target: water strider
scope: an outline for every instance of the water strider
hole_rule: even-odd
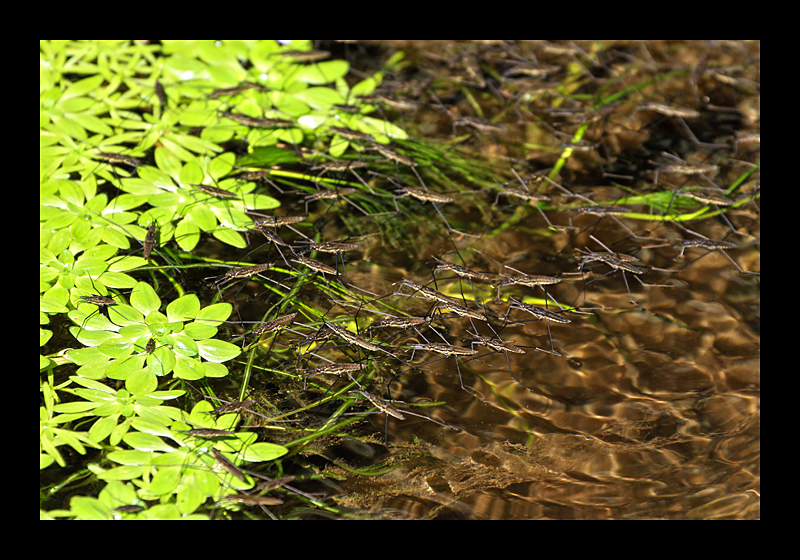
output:
[[[529,184],[526,183],[513,167],[510,169],[522,187],[511,187],[506,183],[499,186],[493,205],[497,205],[501,195],[513,196],[528,202],[537,209],[551,229],[562,229],[553,225],[547,216],[539,205],[540,202],[547,202],[551,201],[550,197],[529,189]],[[533,180],[539,185],[546,181],[555,183],[545,175],[534,175]]]
[[[460,316],[472,318],[483,321],[487,321],[489,320],[485,314],[462,305],[453,303],[438,306],[439,309],[445,308]]]
[[[475,271],[464,266],[444,261],[436,257],[433,257],[437,264],[433,271],[449,270],[460,276],[468,278],[486,281],[490,280],[489,276],[481,272]]]
[[[704,204],[719,206],[731,206],[735,201],[722,195],[717,189],[703,188],[695,188],[691,189],[686,189],[675,192],[679,196],[688,197]]]
[[[383,399],[375,395],[364,391],[358,391],[356,392],[364,397],[377,408],[381,411],[399,420],[404,420],[407,418],[400,411]]]
[[[236,193],[224,189],[209,185],[201,184],[192,184],[192,186],[197,188],[203,192],[212,196],[220,198],[238,198],[238,195]]]
[[[295,62],[309,62],[309,63],[322,61],[327,59],[331,56],[331,52],[324,50],[310,50],[306,51],[300,50],[287,50],[272,54],[271,56],[279,56],[288,59],[290,59]]]
[[[369,326],[369,329],[378,328],[407,328],[430,322],[432,318],[425,316],[427,317],[387,317],[373,323]]]
[[[220,115],[236,122],[250,127],[272,129],[280,129],[297,127],[299,125],[294,121],[275,118],[257,118],[242,114],[222,111],[220,111]]]
[[[510,300],[513,303],[509,307],[506,314],[506,320],[508,319],[508,315],[512,309],[517,309],[525,311],[529,313],[535,317],[535,321],[545,320],[547,327],[548,337],[551,344],[551,353],[558,356],[565,356],[555,350],[550,323],[553,322],[561,324],[570,324],[571,320],[557,313],[552,312],[544,308],[525,303],[522,300],[511,297]],[[537,350],[547,352],[547,351],[537,347]]]
[[[195,428],[187,430],[180,430],[180,432],[189,434],[190,435],[206,439],[219,438],[232,437],[236,435],[236,432],[227,430],[208,428]]]
[[[676,244],[675,248],[680,249],[679,253],[675,258],[676,262],[683,260],[685,251],[692,248],[698,248],[707,249],[706,253],[686,263],[679,269],[673,273],[677,273],[684,269],[695,262],[714,252],[718,252],[724,255],[736,268],[741,274],[760,276],[760,272],[746,271],[728,254],[726,250],[740,248],[737,244],[723,240],[701,239],[696,239],[692,240],[684,240]]]
[[[348,128],[330,126],[328,130],[340,136],[349,140],[363,141],[375,145],[375,139],[370,135],[360,131]]]
[[[209,450],[216,461],[223,469],[236,478],[247,484],[248,479],[242,471],[221,452],[212,446]]]
[[[234,87],[217,89],[211,92],[208,97],[211,99],[218,99],[222,97],[232,97],[250,89],[257,89],[263,91],[269,91],[269,88],[256,83],[245,81]]]
[[[429,287],[422,285],[404,278],[401,282],[401,286],[407,286],[413,289],[415,293],[419,292],[423,298],[434,301],[448,305],[452,304],[459,305],[461,304],[455,299]],[[395,295],[405,295],[400,292],[396,292]]]
[[[88,276],[93,292],[90,293],[88,289],[80,288],[81,291],[89,292],[90,295],[79,295],[75,307],[76,312],[81,304],[86,304],[95,305],[97,309],[85,317],[81,323],[78,332],[82,332],[91,318],[97,314],[101,315],[109,322],[113,325],[122,328],[125,324],[120,324],[112,320],[110,316],[110,310],[113,309],[118,316],[127,324],[135,323],[116,308],[119,302],[110,296],[97,293],[98,290],[94,283],[92,276]],[[80,314],[72,318],[77,323],[80,318]],[[103,325],[100,330],[106,330],[107,325]]]
[[[409,166],[413,168],[416,164],[411,158],[392,148],[383,144],[373,142],[371,147],[386,158],[393,161]]]
[[[699,118],[702,114],[700,112],[694,109],[669,105],[661,103],[651,102],[641,103],[636,109],[635,112],[644,111],[650,111],[669,117],[677,117],[693,119]]]
[[[318,162],[314,167],[311,168],[311,171],[333,172],[341,172],[350,171],[367,167],[367,162],[355,160],[335,160],[331,161]]]
[[[382,347],[366,340],[346,329],[326,322],[324,323],[325,327],[338,336],[348,342],[369,351],[380,351],[394,357],[394,355]]]
[[[85,318],[80,328],[83,329],[85,325],[94,314],[95,313],[99,313],[112,323],[116,325],[110,318],[108,310],[110,306],[116,305],[117,302],[111,297],[98,294],[93,294],[86,296],[79,296],[80,302],[91,304],[97,306],[97,310]]]
[[[232,268],[219,277],[221,279],[214,283],[218,287],[230,281],[238,279],[249,279],[274,267],[275,263],[273,262],[261,263],[263,264],[238,267]]]
[[[251,407],[257,403],[253,400],[245,400],[242,401],[226,403],[215,408],[212,413],[216,415],[221,415],[234,412],[238,412],[244,409]]]
[[[397,198],[402,197],[409,196],[423,202],[448,203],[453,201],[452,197],[423,189],[406,186],[397,188]]]
[[[512,297],[510,299],[514,304],[509,308],[520,309],[529,312],[540,320],[544,319],[548,321],[551,321],[562,324],[567,324],[571,323],[571,320],[563,316],[553,312],[551,312],[541,307],[528,304]]]
[[[250,494],[244,494],[240,493],[238,494],[230,494],[225,496],[222,500],[229,502],[237,503],[249,506],[253,506],[258,505],[258,506],[281,505],[285,502],[282,499],[270,496],[266,496]]]
[[[358,250],[360,250],[362,246],[355,244],[333,242],[308,242],[304,248],[305,252],[317,251],[327,253],[340,253]]]
[[[738,248],[737,244],[730,242],[705,239],[700,239],[696,240],[684,240],[677,244],[680,249],[680,253],[676,259],[682,259],[684,255],[684,251],[688,248],[705,248],[713,251],[718,250]]]
[[[293,258],[292,261],[302,264],[306,266],[313,271],[325,274],[338,275],[338,272],[335,268],[328,265],[307,257],[298,255]]]
[[[247,335],[252,336],[260,336],[264,334],[268,334],[287,327],[293,322],[298,313],[299,312],[294,312],[263,323],[253,328]]]
[[[134,157],[119,153],[99,152],[95,154],[95,155],[107,162],[112,163],[120,163],[136,168],[144,163],[144,160],[140,158]]]
[[[336,375],[340,375],[344,374],[348,375],[352,372],[361,370],[367,367],[367,363],[355,362],[350,363],[331,363],[320,366],[304,371],[305,378],[306,377],[329,374]]]
[[[156,224],[154,223],[147,227],[147,232],[143,244],[143,257],[147,260],[149,260],[151,254],[157,242],[156,235]]]
[[[308,204],[311,202],[321,200],[343,200],[364,214],[368,216],[368,212],[347,198],[350,195],[356,194],[360,193],[359,189],[351,187],[344,187],[340,188],[328,189],[320,190],[303,198],[305,213],[308,214]]]
[[[307,218],[307,214],[302,216],[266,216],[254,219],[254,223],[259,226],[272,227],[277,227],[294,224],[305,221]]]

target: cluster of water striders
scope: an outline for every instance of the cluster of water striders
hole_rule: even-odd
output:
[[[233,267],[213,281],[221,299],[228,299],[228,285],[258,278],[290,291],[288,279],[277,279],[281,270],[294,278],[306,272],[323,280],[313,284],[324,292],[322,321],[295,309],[243,332],[244,344],[259,340],[269,353],[277,342],[297,351],[294,363],[277,364],[298,372],[306,381],[330,375],[355,384],[355,391],[377,408],[399,419],[404,415],[391,404],[390,383],[406,371],[440,360],[452,360],[461,388],[468,389],[460,365],[488,354],[505,354],[510,375],[516,377],[508,355],[541,352],[567,360],[573,359],[555,346],[552,329],[567,329],[603,306],[591,300],[592,286],[609,275],[621,279],[631,307],[649,313],[632,289],[670,289],[675,275],[712,252],[725,256],[741,275],[759,274],[745,269],[729,253],[757,239],[729,217],[734,211],[759,212],[756,202],[759,182],[748,192],[717,182],[724,166],[727,174],[737,167],[744,177],[757,166],[734,157],[761,141],[757,134],[735,134],[723,143],[708,143],[698,139],[689,123],[704,116],[696,109],[659,101],[644,101],[625,115],[626,123],[639,118],[644,129],[667,122],[709,159],[687,162],[667,151],[648,152],[647,171],[652,187],[670,193],[661,211],[652,213],[649,222],[641,203],[598,198],[599,188],[580,191],[539,165],[509,167],[513,179],[488,189],[445,193],[428,187],[413,157],[400,146],[382,144],[363,132],[343,127],[329,127],[330,133],[345,138],[366,153],[377,153],[379,158],[319,160],[314,150],[298,149],[304,158],[312,158],[308,171],[356,178],[364,188],[338,187],[311,181],[317,191],[302,196],[302,215],[253,216],[256,226],[249,234],[263,234],[269,246],[268,258],[261,264]],[[358,238],[314,242],[303,225],[313,223],[312,235],[322,232],[321,222],[333,222],[352,207],[374,221],[374,235],[381,235],[389,222],[422,212],[439,221],[454,250],[428,255],[430,277],[395,277],[392,292],[377,293],[358,286],[347,274],[354,266],[352,256],[365,249]],[[569,239],[556,255],[570,267],[547,275],[538,270],[519,270],[469,246],[464,240],[481,238],[483,234],[449,221],[456,219],[469,203],[483,204],[498,216],[508,216],[508,207],[499,206],[502,199],[526,205],[528,217],[541,217],[543,231]],[[617,132],[603,133],[606,127],[612,129],[619,103],[610,103],[588,111],[585,107],[551,110],[536,121],[576,156],[590,154],[602,162],[601,154],[615,150]],[[489,120],[458,115],[430,90],[429,110],[446,112],[455,130],[462,126],[481,136],[501,135],[506,128]],[[560,72],[563,67],[505,60],[504,84],[539,80]],[[728,233],[714,239],[690,228],[684,210],[715,215]],[[466,53],[458,59],[463,71],[462,82],[480,90],[488,86],[475,54]],[[547,339],[539,347],[514,342],[515,327],[533,321],[546,325]],[[276,119],[258,119],[226,110],[222,117],[252,127],[281,129],[293,123]],[[400,110],[419,110],[421,102],[402,104],[402,98],[386,94],[360,100]],[[569,128],[588,124],[601,132],[579,139],[554,128],[559,118]],[[378,183],[397,211],[376,215],[367,210],[370,197],[385,203],[387,197],[372,190]],[[250,170],[240,174],[239,179],[269,182],[270,170]],[[551,293],[565,283],[581,288],[567,302]],[[656,266],[643,256],[663,247],[669,266]],[[223,199],[237,196],[209,185],[196,185],[207,195]],[[610,222],[624,237],[605,238],[595,229]],[[357,377],[374,364],[387,374],[378,382],[373,376]],[[422,302],[428,307],[406,313],[403,299]],[[144,243],[146,254],[156,243],[155,227],[150,228]],[[609,180],[640,180],[618,174],[611,166],[605,174]],[[582,58],[580,49],[544,54]],[[233,88],[212,93],[212,98],[236,93]],[[411,199],[413,203],[400,210],[398,200]],[[100,154],[101,158],[113,161],[114,154]],[[650,230],[633,231],[644,222]],[[379,163],[384,163],[380,174],[372,169]],[[118,160],[134,167],[142,162]],[[585,139],[591,136],[603,139],[594,143]],[[339,106],[343,112],[358,106]],[[431,357],[420,362],[419,354]]]
[[[515,197],[531,204],[551,231],[568,235],[572,240],[562,252],[575,268],[550,276],[516,269],[472,248],[466,251],[456,250],[429,258],[430,278],[397,278],[390,293],[376,294],[358,286],[348,278],[348,268],[353,267],[351,256],[362,250],[361,240],[313,241],[297,228],[309,219],[306,215],[258,217],[252,233],[263,233],[272,251],[281,256],[260,265],[233,268],[215,280],[218,290],[236,281],[258,277],[282,285],[272,272],[286,269],[318,275],[330,305],[323,318],[304,325],[296,310],[254,327],[242,336],[249,342],[286,330],[295,335],[281,334],[283,344],[298,351],[294,369],[307,380],[329,375],[357,385],[354,391],[378,409],[401,420],[406,412],[393,406],[388,386],[405,372],[441,360],[451,360],[462,389],[469,391],[460,365],[494,353],[505,355],[511,377],[516,379],[509,355],[541,352],[575,362],[555,346],[551,329],[568,329],[573,322],[580,321],[601,307],[586,299],[593,283],[609,275],[621,277],[631,305],[648,312],[631,291],[631,280],[645,288],[670,289],[670,278],[706,255],[719,251],[743,274],[749,274],[727,253],[740,245],[726,239],[709,239],[679,224],[672,227],[686,236],[676,240],[674,233],[660,237],[657,228],[640,236],[621,220],[637,209],[608,203],[598,204],[539,173],[524,179],[514,170],[515,179],[487,193],[496,208],[501,196]],[[672,252],[673,267],[661,268],[642,263],[636,255],[612,249],[593,233],[601,220],[611,220],[629,234],[624,241],[642,242],[642,249],[664,248]],[[433,206],[448,237],[456,241],[478,236],[452,228],[446,219],[443,206],[459,198],[459,194],[430,191],[420,179],[420,186],[403,186],[392,179],[397,197],[412,197],[418,204],[405,212],[424,212],[427,205]],[[736,201],[721,189],[710,187],[680,191],[700,204],[717,207],[733,205]],[[514,343],[514,327],[534,321],[545,324],[547,337],[540,347]],[[570,302],[562,302],[549,293],[560,283],[580,284],[579,294]],[[354,194],[349,191],[321,191],[302,200],[306,211],[310,202],[321,203]],[[661,173],[708,173],[711,169],[676,163],[660,168]],[[359,381],[356,376],[377,362],[387,374],[382,380]],[[537,203],[550,201],[559,196],[559,213],[567,219],[551,220]],[[332,219],[341,200],[320,209],[316,222]],[[281,235],[281,228],[290,228],[306,240],[288,243]],[[572,223],[581,215],[595,218],[582,228]],[[392,301],[393,312],[380,311],[379,303]],[[585,232],[589,240],[582,249],[575,243]],[[272,349],[276,339],[265,338],[261,344]],[[485,266],[466,263],[471,254]],[[649,283],[642,278],[661,274],[661,279]],[[425,307],[401,303],[412,299],[423,303]],[[400,219],[400,210],[383,220]],[[698,250],[697,255],[687,260],[686,252]]]

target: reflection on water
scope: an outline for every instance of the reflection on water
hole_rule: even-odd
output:
[[[728,210],[725,217],[675,223],[603,218],[548,210],[549,221],[576,229],[549,233],[542,215],[530,207],[492,209],[497,218],[472,222],[469,232],[481,237],[467,238],[441,228],[441,236],[424,245],[412,242],[405,256],[374,249],[349,274],[352,283],[375,294],[392,294],[401,278],[427,283],[438,256],[493,275],[524,274],[558,276],[562,281],[546,289],[559,304],[579,306],[581,313],[563,313],[571,322],[538,321],[522,310],[508,310],[509,296],[542,298],[542,290],[515,285],[496,288],[438,273],[437,288],[447,294],[482,301],[496,317],[489,324],[503,340],[526,350],[525,354],[492,352],[482,345],[478,357],[443,357],[421,350],[413,359],[418,368],[405,367],[390,386],[397,407],[427,414],[455,430],[412,416],[387,420],[393,470],[380,476],[346,475],[339,503],[346,508],[400,517],[529,519],[534,518],[756,518],[760,512],[760,275],[739,272],[728,256],[745,272],[760,272],[760,200]],[[686,161],[715,161],[721,170],[708,180],[726,188],[761,156],[750,146],[733,145],[721,134],[759,131],[758,93],[726,84],[721,77],[687,74],[641,94],[656,102],[681,106],[693,103],[685,91],[700,84],[709,121],[689,120],[691,130],[709,144],[730,143],[721,147],[688,146],[681,123],[671,121],[655,127],[641,113],[613,115],[604,130],[586,135],[600,147],[563,168],[558,184],[591,200],[610,202],[653,188],[651,161],[662,151],[679,152]],[[701,57],[708,68],[739,65],[727,73],[757,84],[757,45],[742,45],[740,50],[697,44],[671,61],[680,69]],[[469,347],[470,331],[493,337],[485,322],[457,317],[440,322],[443,341]],[[580,263],[585,251],[604,252],[597,239],[617,253],[635,255],[639,274],[620,272],[602,261]],[[474,139],[478,147],[547,168],[544,157],[511,147],[490,136]],[[679,261],[680,241],[708,238],[737,244],[725,253],[690,246]],[[476,47],[485,69],[521,61]],[[532,102],[515,119],[535,124],[545,113]],[[431,306],[426,300],[406,298],[405,312],[424,314]],[[583,203],[550,186],[543,191],[564,206]],[[662,174],[661,182],[676,187],[709,183]],[[523,220],[494,235],[491,230],[517,211]],[[470,223],[459,208],[445,213],[451,224]],[[664,45],[647,45],[654,59],[664,55]],[[626,176],[615,189],[603,173]],[[409,408],[412,403],[446,402],[433,408]],[[640,135],[632,147],[620,146],[626,135]],[[384,415],[374,419],[376,435],[384,430]],[[638,58],[644,52],[638,47],[619,51]],[[420,342],[420,336],[409,331],[410,342]],[[735,128],[719,116],[737,119]],[[551,300],[548,311],[561,311]]]

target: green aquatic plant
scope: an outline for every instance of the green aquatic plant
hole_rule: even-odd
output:
[[[305,163],[299,147],[306,145],[334,156],[363,157],[365,144],[353,135],[384,143],[408,137],[400,127],[374,116],[377,106],[361,101],[381,83],[381,72],[348,85],[349,63],[339,60],[307,61],[312,44],[300,40],[286,46],[273,41],[239,42],[165,42],[160,45],[125,42],[83,42],[43,41],[40,54],[40,324],[70,320],[69,333],[81,347],[60,346],[59,351],[40,356],[44,402],[40,415],[40,468],[67,467],[64,446],[83,456],[91,449],[100,451],[78,476],[74,474],[44,490],[43,499],[89,476],[108,483],[96,497],[74,497],[69,511],[52,510],[51,515],[81,518],[145,517],[170,518],[195,515],[208,499],[218,503],[227,495],[253,488],[257,479],[235,472],[245,463],[275,462],[290,448],[258,440],[257,432],[235,432],[242,414],[213,415],[211,403],[201,400],[189,413],[162,403],[185,400],[187,381],[203,383],[230,375],[228,367],[241,353],[241,347],[219,338],[220,327],[230,320],[233,306],[228,303],[203,304],[197,294],[185,291],[186,274],[196,267],[242,264],[192,255],[205,234],[231,247],[243,248],[248,244],[242,234],[254,228],[254,219],[282,205],[256,181],[239,178],[245,172],[267,169],[266,178],[314,194],[310,184],[339,188],[370,189],[363,181],[325,177],[306,171],[313,161],[293,171],[276,166]],[[299,290],[306,285],[347,294],[338,281],[285,270],[296,282],[290,290],[264,283],[279,298],[278,309],[297,305],[317,319],[320,313],[298,299]],[[341,429],[328,427],[301,436],[302,445]],[[247,391],[256,348],[249,352],[241,395]],[[156,275],[166,278],[178,297],[165,299]],[[53,331],[41,329],[40,346],[56,343]],[[146,502],[161,501],[160,505],[147,510]],[[351,416],[340,427],[358,420]],[[235,154],[246,145],[248,154]]]
[[[130,295],[130,305],[117,303],[107,308],[108,317],[98,313],[92,316],[77,308],[68,315],[78,326],[69,330],[76,339],[89,348],[72,351],[68,356],[80,367],[77,372],[81,376],[97,379],[106,377],[124,380],[144,367],[154,375],[161,376],[171,373],[178,378],[194,380],[206,377],[221,377],[227,375],[227,369],[221,364],[236,357],[240,351],[237,346],[217,339],[218,325],[228,319],[232,311],[232,305],[223,303],[202,307],[196,294],[188,294],[169,303],[165,308],[166,313],[161,313],[162,302],[149,283],[138,282]]]

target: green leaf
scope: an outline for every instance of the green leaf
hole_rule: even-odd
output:
[[[217,327],[213,327],[207,324],[202,324],[195,322],[186,325],[185,329],[183,331],[184,334],[195,340],[202,340],[215,337],[218,331]]]
[[[332,60],[317,63],[302,67],[300,71],[293,76],[295,80],[310,84],[323,84],[332,82],[341,77],[343,77],[349,72],[349,65],[346,61],[340,60]]]
[[[125,386],[133,395],[145,395],[155,390],[158,386],[158,382],[155,374],[145,369],[130,375],[126,380]]]
[[[176,363],[173,372],[174,376],[186,380],[198,380],[205,377],[205,366],[198,360],[190,358],[180,355],[176,355]]]
[[[219,378],[226,377],[229,372],[226,366],[220,363],[209,362],[205,362],[204,364],[206,378]]]
[[[204,179],[204,173],[199,164],[195,161],[190,161],[181,169],[179,179],[180,183],[184,185],[201,184]]]
[[[135,355],[125,359],[121,359],[115,360],[109,364],[105,371],[106,376],[112,379],[124,380],[142,369],[145,359],[144,355]]]
[[[200,341],[197,343],[200,356],[207,361],[220,363],[231,360],[241,353],[240,347],[230,343],[214,339]]]
[[[243,460],[250,462],[254,462],[271,461],[284,455],[289,451],[286,447],[279,445],[265,442],[261,442],[250,445],[244,448],[242,455]]]
[[[140,282],[136,284],[130,297],[131,305],[144,315],[148,315],[151,311],[157,311],[161,305],[161,301],[152,286],[144,282]]]
[[[220,322],[227,320],[231,314],[234,307],[228,303],[217,303],[202,308],[195,318],[198,323],[206,321],[216,326]]]
[[[213,236],[224,243],[239,248],[243,248],[247,247],[247,243],[240,233],[227,229],[220,229],[213,232]]]
[[[174,153],[158,145],[155,150],[155,159],[157,167],[162,171],[166,173],[176,181],[178,181],[182,170],[182,161],[174,155]]]
[[[123,437],[123,441],[128,445],[134,449],[141,451],[153,452],[156,451],[166,452],[175,451],[173,447],[163,441],[160,437],[148,433],[136,431],[127,434]]]
[[[318,110],[322,109],[326,110],[335,104],[345,104],[346,100],[339,92],[331,88],[325,87],[311,87],[295,94],[295,97],[302,100],[314,109]]]
[[[170,494],[174,492],[178,486],[182,475],[180,467],[167,467],[160,468],[153,478],[148,488],[150,492],[157,496],[161,496]]]
[[[108,453],[108,459],[119,464],[129,466],[139,466],[148,465],[154,456],[153,452],[144,450],[117,450]]]
[[[75,515],[77,519],[86,520],[109,520],[114,517],[110,509],[101,503],[98,499],[89,497],[79,496],[71,498],[70,505],[70,511]]]
[[[167,437],[172,438],[172,433],[170,428],[160,423],[134,418],[131,422],[132,427],[140,432],[156,436]]]
[[[198,298],[195,294],[187,294],[169,303],[166,310],[169,322],[186,321],[191,320],[196,318],[200,312],[200,302]]]
[[[100,418],[93,424],[89,431],[89,437],[95,442],[99,443],[108,437],[117,424],[119,416],[117,415],[111,415]]]
[[[187,218],[180,221],[177,226],[175,232],[175,238],[180,248],[186,251],[192,251],[196,246],[200,238],[199,234],[200,230],[192,221],[193,220]]]

